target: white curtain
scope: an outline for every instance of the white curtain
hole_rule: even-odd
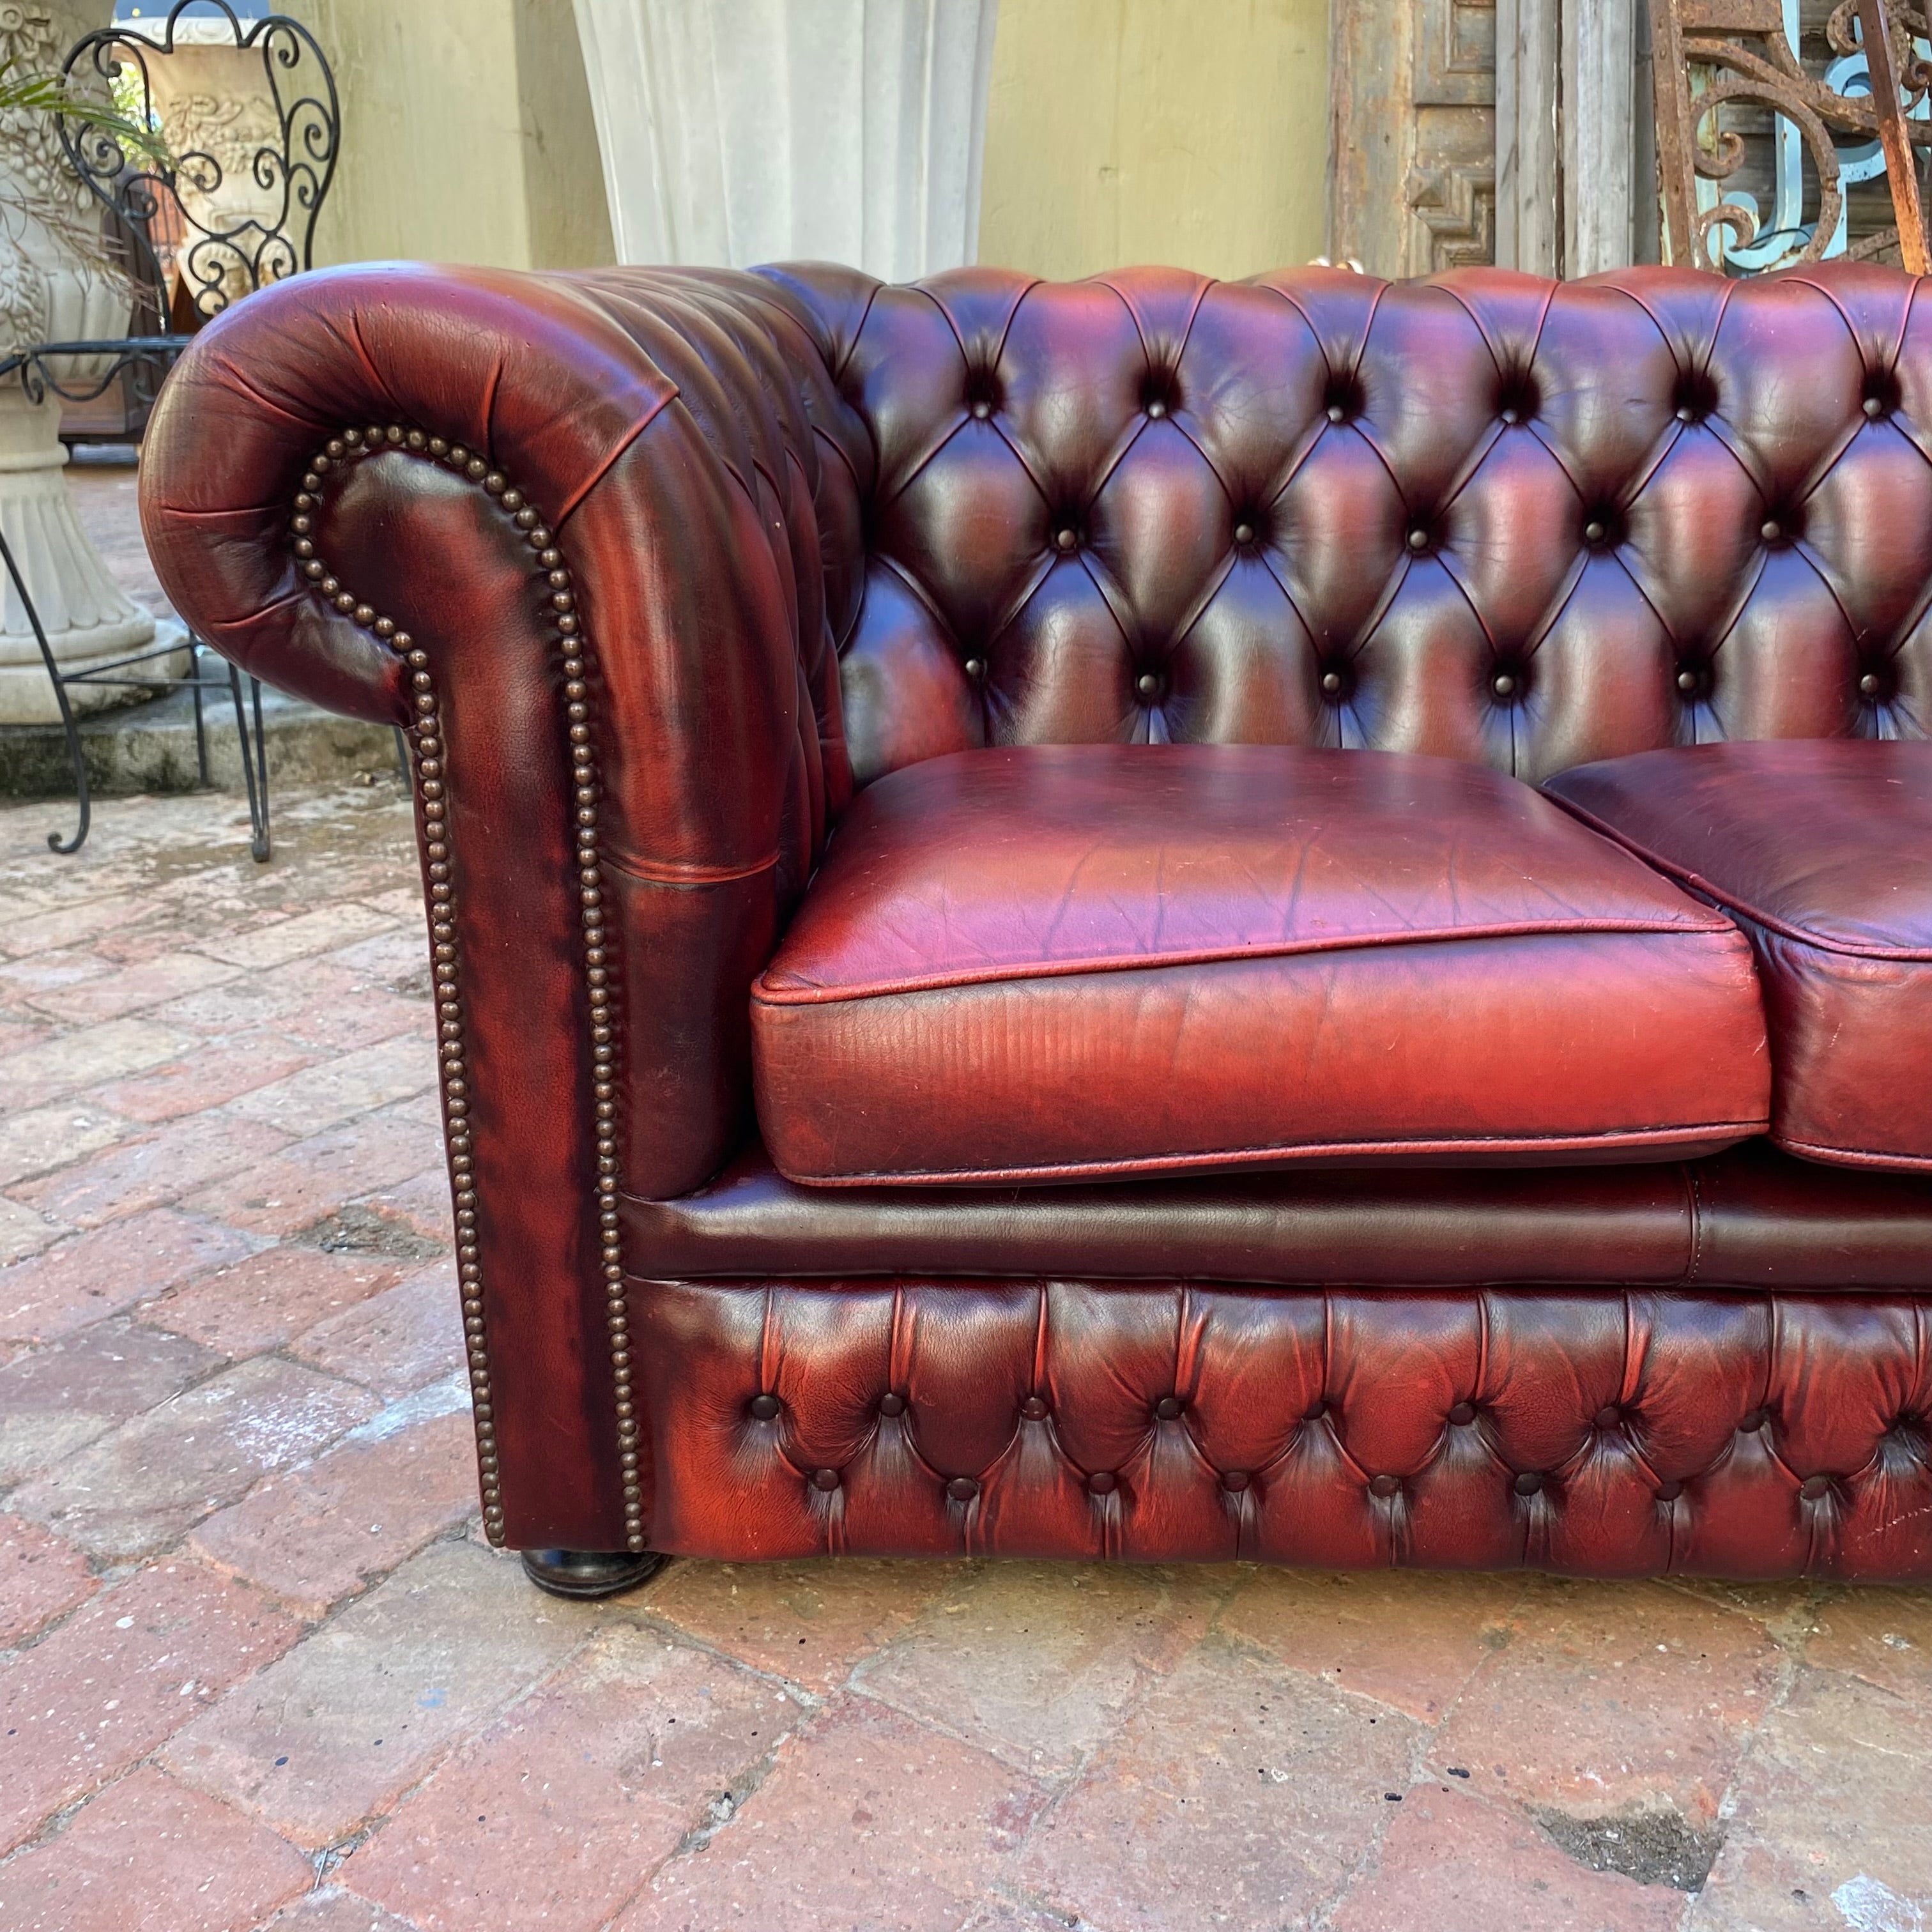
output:
[[[980,211],[982,142],[998,0],[574,0],[599,140],[613,236],[622,262],[742,266],[788,259],[839,260],[890,280],[909,280],[974,260]]]

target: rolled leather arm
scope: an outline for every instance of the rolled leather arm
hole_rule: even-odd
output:
[[[148,436],[140,487],[143,524],[163,584],[183,617],[220,652],[272,683],[341,712],[407,727],[412,741],[462,1276],[479,1419],[487,1527],[498,1540],[602,1549],[643,1540],[637,1431],[613,1420],[628,1384],[616,1196],[673,1196],[703,1181],[730,1148],[748,1108],[747,995],[847,788],[825,586],[856,544],[855,478],[826,490],[812,418],[840,409],[814,343],[770,285],[752,277],[616,271],[577,278],[385,265],[304,275],[250,297],[202,333],[166,382]],[[505,1492],[498,1470],[552,1472],[542,1497]],[[582,1481],[554,1482],[572,1459]]]

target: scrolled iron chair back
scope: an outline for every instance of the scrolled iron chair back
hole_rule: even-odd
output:
[[[155,38],[122,22],[86,34],[70,51],[62,70],[75,91],[116,101],[130,117],[172,133],[154,112],[154,62],[176,52],[178,22],[191,5],[196,26],[224,16],[237,50],[259,50],[275,124],[273,136],[248,148],[193,129],[166,164],[128,152],[112,130],[76,112],[59,117],[59,137],[80,178],[107,211],[131,250],[135,281],[166,290],[170,251],[176,292],[170,313],[176,329],[191,332],[245,294],[312,266],[314,227],[332,183],[340,147],[340,117],[334,76],[314,36],[298,20],[268,14],[245,28],[226,0],[176,0]],[[224,223],[221,196],[241,169],[255,190],[238,218]],[[200,33],[181,46],[211,44]]]

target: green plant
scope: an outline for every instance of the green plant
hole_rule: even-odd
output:
[[[76,92],[66,75],[19,71],[18,59],[0,62],[0,114],[17,112],[70,116],[86,122],[92,130],[113,138],[124,149],[165,169],[171,162],[170,152],[160,131],[117,106],[112,106]]]
[[[0,62],[0,147],[4,147],[7,166],[0,177],[0,243],[22,246],[34,224],[51,234],[70,255],[111,283],[125,286],[129,280],[123,251],[103,219],[103,211],[77,177],[61,143],[59,122],[64,116],[88,142],[112,141],[132,164],[165,172],[174,166],[165,138],[151,120],[127,110],[132,104],[117,86],[116,100],[76,88],[67,75],[25,69],[17,58]]]

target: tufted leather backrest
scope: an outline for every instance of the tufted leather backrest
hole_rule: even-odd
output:
[[[1585,760],[1727,737],[1924,736],[1932,713],[1932,329],[1910,277],[1870,265],[1838,264],[1749,282],[1648,268],[1566,285],[1486,269],[1407,285],[1316,268],[1233,284],[1144,269],[1058,286],[977,268],[899,287],[819,267],[760,272],[816,342],[846,408],[820,409],[820,520],[863,529],[863,569],[828,587],[826,621],[840,647],[844,737],[859,783],[922,758],[987,743],[1160,740],[1306,743],[1432,752],[1482,762],[1533,781]]]

